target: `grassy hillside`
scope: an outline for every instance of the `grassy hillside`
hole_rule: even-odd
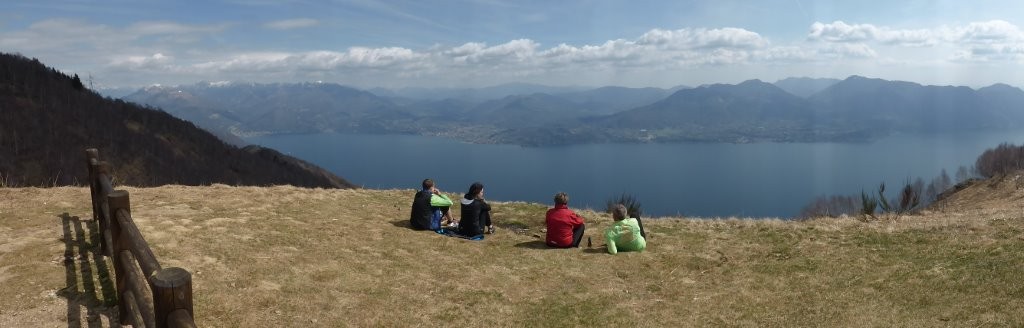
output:
[[[604,243],[600,233],[611,221],[607,215],[584,211],[594,248],[559,250],[545,248],[538,237],[545,205],[512,202],[494,204],[494,219],[503,229],[479,243],[409,230],[406,223],[413,190],[332,190],[285,187],[132,187],[133,215],[164,266],[181,266],[193,272],[196,321],[206,327],[295,326],[660,326],[1024,326],[1024,224],[1019,205],[993,209],[953,209],[887,222],[862,223],[848,218],[805,221],[664,219],[645,221],[652,237],[646,252],[608,255],[598,246]],[[95,260],[88,232],[92,227],[87,188],[0,189],[0,327],[108,325],[115,312],[104,306],[111,283],[103,277],[110,263]]]
[[[284,184],[314,187],[353,188],[353,184],[312,164],[261,147],[241,149],[225,143],[210,133],[161,111],[122,101],[102,97],[84,86],[77,75],[72,77],[44,65],[37,60],[11,54],[0,53],[0,186],[42,186],[81,185],[88,179],[82,151],[87,148],[99,148],[101,159],[114,164],[113,176],[118,183],[142,186],[152,186],[168,184],[205,185],[216,183],[236,185],[279,185]]]

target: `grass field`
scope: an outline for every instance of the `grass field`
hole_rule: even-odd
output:
[[[500,230],[483,241],[469,241],[408,229],[407,220],[413,190],[328,190],[287,187],[212,187],[125,188],[131,193],[133,216],[164,267],[181,266],[193,273],[196,321],[203,327],[351,326],[672,326],[1024,326],[1024,213],[1019,205],[981,209],[966,209],[866,223],[851,219],[823,219],[801,222],[725,219],[657,219],[643,222],[651,235],[646,252],[607,255],[601,231],[612,222],[607,214],[583,211],[594,248],[547,249],[540,238],[545,204],[495,203],[493,217]],[[87,188],[0,189],[0,327],[115,326],[109,262],[97,256]]]

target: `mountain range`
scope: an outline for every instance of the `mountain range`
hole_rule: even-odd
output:
[[[262,84],[240,83],[202,83],[185,86],[145,88],[123,99],[162,109],[232,140],[233,136],[260,134],[337,132],[348,133],[390,133],[444,136],[477,143],[503,143],[535,146],[603,142],[783,142],[862,141],[895,132],[930,133],[988,129],[1006,129],[1024,126],[1024,91],[1001,83],[976,90],[966,87],[920,85],[916,83],[851,76],[845,79],[788,78],[770,84],[756,79],[736,84],[718,84],[667,89],[611,87],[588,89],[519,84],[477,89],[411,89],[388,90],[379,88],[362,90],[330,83]]]

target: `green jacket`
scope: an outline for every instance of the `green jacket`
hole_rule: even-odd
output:
[[[441,194],[433,194],[431,198],[431,207],[449,207],[453,205],[453,201],[450,200],[448,196]]]
[[[646,249],[646,242],[641,234],[637,219],[630,218],[615,222],[605,232],[605,237],[609,254],[616,254],[619,250],[624,251],[640,251]]]

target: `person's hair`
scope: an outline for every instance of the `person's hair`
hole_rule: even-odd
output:
[[[623,220],[627,218],[627,208],[622,204],[618,204],[616,205],[615,205],[612,211],[613,219],[617,221]]]
[[[434,187],[434,183],[430,178],[423,180],[422,184],[422,188],[425,189],[430,189]]]
[[[564,205],[568,204],[569,198],[567,194],[563,192],[560,192],[554,195],[554,203],[557,205]]]
[[[468,191],[464,197],[467,199],[475,199],[483,189],[484,187],[482,183],[478,182],[474,182],[470,187]]]

